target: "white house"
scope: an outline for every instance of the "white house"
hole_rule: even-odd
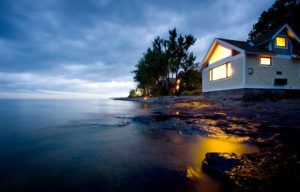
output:
[[[233,40],[218,38],[214,40],[205,57],[201,65],[202,77],[202,87],[204,93],[229,90],[254,89],[265,89],[288,90],[300,90],[300,39],[294,32],[289,25],[286,24],[273,30],[268,33],[261,36],[251,42]]]

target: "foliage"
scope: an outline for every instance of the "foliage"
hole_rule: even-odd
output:
[[[202,73],[198,70],[189,70],[184,74],[183,79],[183,83],[182,87],[184,87],[184,89],[189,90],[193,90],[199,88],[203,87],[202,86]]]
[[[181,92],[180,96],[195,96],[203,94],[202,93],[202,89],[196,89],[194,90],[186,90],[182,92]]]
[[[292,27],[296,34],[300,35],[300,24],[299,20],[300,16],[300,0],[276,0],[276,1],[272,6],[272,7],[262,13],[259,18],[257,23],[253,25],[253,29],[251,31],[248,36],[249,41],[253,40],[257,37],[262,35],[274,29],[279,26],[281,26],[287,23]]]
[[[136,93],[137,92],[133,89],[131,90],[130,90],[129,94],[129,98],[133,98],[137,96]]]
[[[172,30],[169,30],[169,39],[165,40],[157,36],[152,43],[152,47],[148,48],[141,58],[136,66],[136,70],[133,71],[134,75],[134,81],[137,82],[137,88],[144,90],[144,95],[149,95],[151,92],[155,95],[166,95],[170,94],[171,84],[174,83],[170,81],[170,75],[176,74],[175,75],[176,78],[180,70],[182,71],[185,77],[184,81],[187,80],[186,84],[190,85],[195,88],[196,84],[193,80],[192,82],[190,75],[195,75],[197,70],[198,66],[195,62],[196,57],[190,51],[189,53],[189,48],[195,43],[196,39],[192,35],[188,35],[182,36],[181,33],[178,37],[177,35],[176,27]]]

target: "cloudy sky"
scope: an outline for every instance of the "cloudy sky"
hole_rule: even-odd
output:
[[[0,98],[103,98],[119,96],[127,96],[130,89],[134,88],[133,76],[131,72],[144,51],[149,47],[155,36],[168,37],[168,30],[176,27],[179,33],[193,35],[198,39],[192,49],[197,57],[196,61],[201,62],[214,37],[220,37],[239,40],[246,40],[249,32],[261,13],[272,5],[274,0],[189,0],[175,0],[171,1],[155,0],[55,0],[0,0]]]

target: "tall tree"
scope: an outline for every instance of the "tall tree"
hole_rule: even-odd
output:
[[[253,29],[251,31],[248,36],[249,41],[253,40],[257,37],[274,29],[279,26],[281,26],[286,23],[287,23],[292,27],[296,34],[300,35],[300,24],[299,20],[300,16],[300,0],[276,0],[272,6],[272,7],[262,13],[258,19],[257,23],[253,25]]]
[[[195,68],[195,64],[194,62],[196,58],[193,54],[188,51],[190,47],[194,44],[196,40],[192,35],[187,35],[189,36],[185,36],[184,40],[181,40],[184,38],[180,36],[180,56],[182,57],[182,61],[180,64],[181,68],[183,69],[184,73],[187,73],[188,70],[192,70]]]
[[[178,43],[176,37],[177,39],[177,32],[175,27],[173,30],[169,30],[169,40],[167,41],[168,45],[168,53],[169,59],[170,71],[173,75],[174,72],[176,76],[177,76],[180,66],[181,59],[178,56]]]
[[[141,58],[136,66],[137,69],[132,72],[135,74],[134,79],[138,84],[138,88],[141,88],[146,91],[146,94],[150,92],[147,90],[160,88],[160,91],[168,95],[170,82],[169,79],[170,73],[178,74],[181,69],[185,75],[193,74],[187,71],[193,70],[196,68],[196,64],[194,63],[196,58],[193,53],[189,52],[190,47],[195,43],[196,39],[192,35],[188,35],[183,37],[181,34],[177,38],[177,32],[175,27],[173,30],[169,30],[169,39],[167,40],[161,39],[158,35],[152,43],[152,47],[147,49],[142,58]]]

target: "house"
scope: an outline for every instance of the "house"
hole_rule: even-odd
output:
[[[166,86],[168,80],[168,84],[170,91],[170,92],[174,93],[179,90],[180,86],[180,84],[182,77],[182,73],[179,73],[176,77],[176,78],[171,77],[169,78],[160,78],[159,82],[156,82],[156,86],[163,87],[161,86]]]
[[[300,90],[300,39],[287,23],[257,38],[251,42],[233,40],[218,38],[214,40],[203,61],[200,69],[202,73],[202,90],[209,95],[215,94],[226,95],[225,93],[236,93],[255,92],[269,90],[275,91],[292,90]]]

